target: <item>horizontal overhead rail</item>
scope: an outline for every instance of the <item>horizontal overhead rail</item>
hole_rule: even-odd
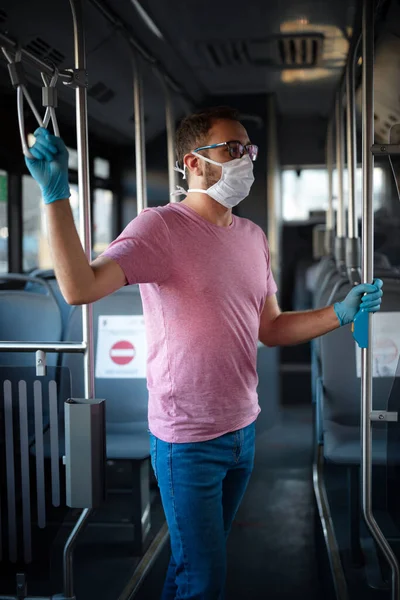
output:
[[[4,47],[6,50],[10,50],[14,52],[20,51],[22,60],[30,64],[49,76],[53,76],[56,70],[50,63],[42,60],[27,50],[19,46],[18,43],[5,35],[0,33],[0,47]],[[73,82],[73,73],[69,71],[58,71],[58,77],[62,80],[68,83]]]
[[[122,20],[101,0],[89,0],[113,26],[119,31],[120,31],[130,44],[142,57],[146,61],[155,69],[159,71],[164,78],[171,90],[185,98],[191,103],[195,105],[195,101],[188,92],[184,89],[165,71],[165,69],[157,58],[152,55],[143,45],[136,40],[132,33]]]

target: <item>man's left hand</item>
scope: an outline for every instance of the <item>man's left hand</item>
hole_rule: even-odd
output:
[[[374,313],[380,309],[383,294],[382,290],[383,282],[379,279],[374,279],[373,284],[361,284],[356,286],[351,290],[343,301],[334,304],[334,310],[341,326],[351,323],[359,310],[363,310]]]

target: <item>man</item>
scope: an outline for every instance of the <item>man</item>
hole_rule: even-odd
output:
[[[351,322],[360,307],[373,312],[380,308],[382,282],[355,287],[343,302],[323,309],[301,313],[281,313],[275,294],[277,290],[271,270],[267,240],[261,229],[250,221],[232,215],[232,208],[248,195],[253,181],[253,165],[258,149],[252,144],[235,111],[223,107],[206,110],[184,119],[177,133],[178,162],[189,183],[188,193],[182,203],[146,210],[133,220],[104,253],[89,265],[76,232],[69,203],[67,152],[62,141],[39,128],[35,145],[31,150],[35,160],[26,159],[28,167],[41,186],[47,210],[50,243],[57,277],[65,299],[71,304],[91,303],[127,284],[140,283],[148,343],[149,426],[151,433],[151,456],[171,536],[172,554],[162,599],[218,600],[223,594],[226,566],[225,544],[231,525],[244,493],[253,467],[255,424],[258,413],[256,360],[258,340],[270,346],[302,343]]]

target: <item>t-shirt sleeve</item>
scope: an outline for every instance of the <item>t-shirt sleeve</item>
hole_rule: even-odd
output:
[[[116,261],[122,269],[129,284],[146,283],[161,283],[167,280],[171,272],[172,252],[172,247],[169,230],[166,223],[157,210],[153,209],[145,209],[140,215],[131,221],[123,231],[102,254]]]
[[[273,295],[277,292],[278,288],[273,275],[271,267],[271,258],[269,246],[267,239],[263,231],[262,230],[262,235],[265,248],[267,267],[267,297]]]

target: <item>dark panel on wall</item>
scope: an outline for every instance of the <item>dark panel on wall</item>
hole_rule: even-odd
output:
[[[278,131],[281,165],[320,165],[325,163],[325,141],[327,126],[327,120],[319,117],[302,117],[300,118],[283,116],[280,120]]]

